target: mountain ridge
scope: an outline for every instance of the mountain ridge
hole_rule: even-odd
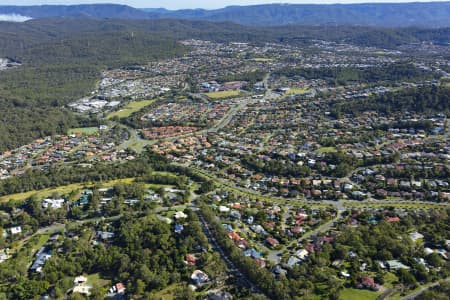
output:
[[[272,26],[295,25],[317,26],[330,25],[343,26],[400,27],[450,27],[450,2],[408,2],[404,3],[372,3],[350,4],[265,4],[246,6],[230,6],[216,10],[194,9],[170,10],[162,8],[148,8],[138,9],[127,5],[111,4],[50,5],[32,6],[0,6],[0,14],[16,14],[36,18],[59,17],[87,17],[103,19],[160,19],[164,18],[211,21],[218,22],[227,21],[244,25],[257,26]]]

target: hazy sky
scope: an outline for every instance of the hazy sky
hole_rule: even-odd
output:
[[[0,0],[0,5],[27,5],[50,4],[73,4],[96,3],[117,3],[126,4],[134,7],[147,8],[151,8],[162,7],[170,9],[191,8],[205,8],[209,9],[214,8],[219,8],[230,5],[247,5],[267,3],[315,3],[319,4],[330,3],[342,3],[383,2],[417,2],[421,0],[407,0],[403,1],[389,0],[382,1],[376,0],[334,0],[289,0],[291,1],[263,0],[127,0],[50,0]],[[425,2],[449,1],[447,0],[428,1],[422,1]]]

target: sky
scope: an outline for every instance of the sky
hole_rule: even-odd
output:
[[[435,1],[425,0],[424,1],[418,0],[366,0],[307,0],[283,0],[281,1],[273,0],[195,0],[0,0],[0,5],[29,5],[52,4],[75,4],[98,3],[117,3],[124,4],[139,8],[156,8],[163,7],[169,9],[199,8],[212,9],[224,7],[230,5],[248,5],[272,3],[290,3],[294,4],[309,3],[323,4],[328,3],[359,3],[368,2],[372,3],[377,2],[427,2],[450,1],[448,0],[439,0]]]

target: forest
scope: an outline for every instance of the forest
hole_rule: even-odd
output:
[[[450,109],[450,89],[446,87],[431,86],[433,87],[420,87],[402,90],[395,92],[389,92],[382,95],[373,96],[366,99],[360,99],[347,102],[337,102],[332,109],[332,115],[338,118],[343,114],[348,114],[359,115],[365,111],[375,111],[387,115],[397,112],[433,113],[440,113],[448,116]]]
[[[69,102],[84,96],[92,90],[99,76],[101,70],[181,55],[187,49],[176,41],[184,39],[195,38],[221,42],[238,41],[260,44],[271,42],[295,44],[311,44],[313,39],[321,39],[336,42],[344,42],[388,48],[394,48],[402,44],[414,42],[448,40],[450,33],[449,29],[381,29],[365,27],[316,27],[290,26],[263,28],[248,27],[230,23],[218,23],[202,21],[174,20],[105,20],[66,18],[49,18],[33,20],[19,24],[4,22],[0,24],[0,57],[8,57],[22,63],[21,67],[0,73],[0,151],[11,149],[40,137],[67,132],[68,128],[92,125],[96,121],[88,116],[76,116],[63,107]],[[342,72],[342,80],[361,80],[374,75],[354,70],[350,72]],[[251,82],[261,79],[262,72],[244,75]],[[407,73],[400,78],[410,77]]]
[[[174,233],[173,226],[161,221],[152,213],[139,217],[129,214],[124,216],[113,224],[107,223],[98,224],[97,228],[115,228],[112,232],[116,235],[112,240],[94,244],[90,240],[92,228],[84,226],[76,227],[70,230],[65,237],[58,235],[48,247],[58,249],[46,263],[41,275],[36,273],[27,278],[27,266],[13,267],[8,261],[0,270],[0,277],[3,282],[9,282],[8,286],[0,287],[0,299],[13,299],[24,300],[32,299],[46,293],[58,298],[63,296],[73,285],[73,278],[82,274],[100,274],[101,277],[114,282],[123,282],[127,287],[127,292],[137,299],[147,299],[154,297],[154,293],[172,284],[178,284],[182,290],[187,288],[191,273],[197,268],[201,268],[211,276],[219,275],[225,269],[217,253],[200,251],[208,248],[208,241],[202,230],[197,215],[191,211],[187,210],[187,217],[182,235]],[[106,289],[99,286],[94,286],[90,299],[104,299]],[[188,253],[194,253],[198,259],[197,266],[188,266],[184,263],[184,259]],[[79,299],[80,295],[72,294],[66,299]],[[181,295],[179,299],[185,299]]]
[[[426,71],[415,66],[411,63],[393,63],[382,66],[362,68],[354,67],[319,68],[286,68],[275,72],[275,75],[291,77],[298,76],[307,79],[322,79],[327,80],[329,84],[340,85],[344,85],[353,82],[363,83],[386,82],[393,82],[400,81],[433,79],[435,75],[429,71]]]

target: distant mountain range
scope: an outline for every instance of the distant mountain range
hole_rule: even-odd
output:
[[[6,15],[11,14],[35,18],[56,17],[80,17],[124,19],[160,19],[164,18],[215,21],[228,21],[244,25],[261,26],[302,25],[314,26],[329,25],[337,25],[387,27],[450,27],[450,2],[423,2],[421,3],[383,3],[361,4],[335,4],[325,5],[303,4],[274,4],[247,6],[231,6],[214,10],[194,9],[173,11],[160,8],[137,9],[126,5],[104,4],[71,5],[67,6],[61,5],[26,6],[0,6],[0,14]]]

